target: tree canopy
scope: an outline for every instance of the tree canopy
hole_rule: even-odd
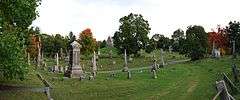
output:
[[[0,32],[1,30],[0,41],[0,69],[0,74],[4,77],[8,79],[12,79],[16,78],[19,79],[23,79],[25,74],[27,71],[27,65],[25,59],[24,51],[25,51],[28,38],[27,37],[29,36],[28,32],[28,28],[32,23],[33,19],[34,21],[38,15],[37,8],[40,4],[40,0],[1,0],[0,3],[0,23],[1,27]]]
[[[113,39],[114,47],[116,47],[122,54],[124,51],[125,48],[127,50],[127,54],[137,54],[137,52],[141,49],[145,49],[149,40],[148,35],[151,29],[147,20],[145,20],[141,14],[135,14],[131,13],[127,16],[123,16],[125,17],[120,18],[119,22],[120,22],[119,30],[115,32],[114,37],[113,35]]]

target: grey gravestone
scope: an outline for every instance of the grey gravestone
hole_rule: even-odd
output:
[[[128,79],[131,79],[131,73],[128,69],[127,73],[128,75]]]
[[[65,76],[73,78],[79,78],[84,74],[82,68],[80,64],[80,49],[81,45],[77,42],[75,41],[71,43],[71,47],[69,51],[70,56],[69,57],[69,66],[68,70],[65,74]]]
[[[124,60],[125,64],[124,62],[124,67],[123,72],[127,72],[128,70],[127,59],[126,48],[124,51]]]
[[[59,72],[59,68],[56,64],[54,67],[54,72]]]
[[[56,66],[59,67],[59,56],[57,52],[55,58],[56,56]]]
[[[41,53],[40,49],[41,51],[40,44],[38,42],[38,50],[37,63],[37,67],[40,67],[41,63]]]
[[[27,53],[28,59],[28,65],[30,66],[31,65],[30,62],[30,53]]]
[[[163,49],[161,47],[160,54],[161,59],[160,66],[163,67],[164,67],[165,64],[163,56]]]
[[[218,82],[216,82],[216,86],[217,92],[221,92],[220,95],[220,99],[223,100],[231,100],[229,96],[229,95],[225,82],[222,80]]]
[[[96,76],[97,70],[96,59],[96,55],[94,50],[94,54],[92,60],[92,72],[94,79]]]
[[[157,77],[156,70],[154,70],[152,71],[153,75],[153,78],[156,79]]]
[[[239,78],[238,80],[239,75],[239,71],[236,65],[237,64],[233,64],[232,66],[232,70],[235,81],[235,82],[239,82]]]

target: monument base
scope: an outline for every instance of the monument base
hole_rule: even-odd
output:
[[[80,68],[75,68],[77,67],[70,69],[69,69],[66,71],[64,75],[67,77],[72,78],[79,78],[83,76],[84,74],[82,69]]]

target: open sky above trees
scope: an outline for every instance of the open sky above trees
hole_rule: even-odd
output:
[[[202,0],[198,1],[192,0],[134,0],[42,0],[42,5],[38,8],[40,17],[39,17],[33,22],[33,26],[39,26],[42,33],[53,34],[59,33],[62,35],[67,35],[71,30],[76,36],[83,30],[87,28],[91,28],[94,36],[98,40],[102,40],[107,39],[108,35],[113,36],[114,32],[118,30],[120,24],[119,19],[123,16],[127,15],[132,12],[142,14],[145,19],[148,20],[151,28],[150,35],[151,36],[156,33],[166,35],[164,36],[170,37],[175,30],[180,28],[186,31],[188,25],[202,25],[208,33],[211,29],[215,29],[218,24],[224,27],[228,24],[230,20],[240,20],[240,13],[237,13],[240,8],[240,1],[236,0]]]

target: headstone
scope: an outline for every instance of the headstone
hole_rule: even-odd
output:
[[[27,53],[28,59],[28,65],[30,66],[31,65],[30,58],[30,53]]]
[[[38,51],[37,62],[37,66],[40,67],[41,63],[41,52],[40,43],[38,43]]]
[[[54,67],[54,72],[59,72],[59,68],[56,64]]]
[[[126,49],[124,51],[124,63],[125,61],[124,66],[123,72],[127,72],[128,70],[127,62],[127,58]]]
[[[160,53],[161,61],[160,65],[162,66],[160,67],[164,67],[165,64],[163,56],[163,49],[161,47]]]
[[[231,100],[229,96],[229,95],[225,82],[222,80],[218,82],[216,82],[216,86],[217,92],[221,92],[220,95],[220,100]]]
[[[58,72],[62,72],[60,73],[64,72],[64,68],[62,67],[60,67],[60,71]]]
[[[154,70],[152,71],[153,75],[153,78],[156,79],[157,77],[156,70]]]
[[[89,80],[94,80],[94,76],[90,75],[89,78]]]
[[[169,53],[172,53],[173,48],[171,47],[173,46],[169,46]]]
[[[232,66],[232,70],[235,81],[235,82],[239,82],[239,78],[238,80],[239,75],[239,71],[236,65],[237,64],[233,64]]]
[[[80,64],[80,49],[81,45],[77,42],[75,41],[71,43],[71,46],[69,52],[69,56],[70,54],[69,59],[69,66],[68,70],[65,74],[65,76],[73,78],[79,78],[84,74],[82,68]]]
[[[233,49],[232,54],[233,52],[233,58],[236,58],[235,49],[235,41],[233,41]]]
[[[68,70],[68,66],[65,66],[64,68],[64,72],[66,72]]]
[[[59,67],[59,56],[57,52],[56,55],[56,66]]]
[[[127,73],[128,75],[128,79],[131,79],[131,73],[128,69]]]
[[[92,72],[94,79],[96,76],[97,70],[96,59],[96,55],[94,50],[94,54],[92,60]]]

